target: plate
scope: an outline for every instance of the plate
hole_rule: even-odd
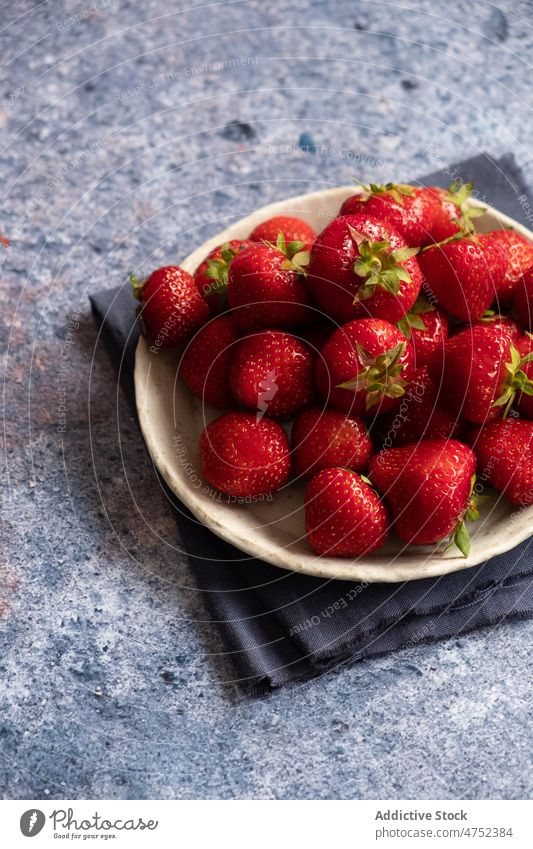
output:
[[[151,352],[141,336],[136,352],[135,369],[136,404],[143,435],[154,463],[172,491],[187,506],[197,519],[217,535],[240,549],[244,561],[257,557],[284,569],[326,578],[368,582],[399,582],[441,575],[471,567],[512,548],[531,535],[533,507],[517,508],[505,502],[497,495],[482,507],[480,521],[468,524],[473,540],[468,559],[451,550],[444,554],[433,546],[406,546],[393,535],[381,550],[357,559],[316,557],[305,539],[303,501],[305,486],[294,482],[271,498],[251,503],[235,503],[203,483],[200,473],[198,439],[203,426],[221,413],[204,407],[177,378],[178,353],[165,351]],[[204,243],[180,264],[191,273],[212,248],[231,239],[244,239],[259,222],[278,214],[296,215],[306,220],[319,232],[335,216],[343,201],[355,191],[353,186],[346,186],[291,198],[264,207],[237,222]],[[483,232],[497,228],[513,229],[533,241],[533,234],[523,226],[492,208],[485,206],[486,214],[476,219],[476,230]],[[482,206],[473,199],[471,205]]]

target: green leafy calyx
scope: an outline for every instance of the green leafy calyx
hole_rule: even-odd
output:
[[[228,279],[229,265],[238,252],[231,248],[229,243],[225,242],[219,250],[219,256],[207,260],[207,267],[205,271],[205,276],[219,283],[221,288],[227,286]]]
[[[465,520],[476,521],[480,519],[479,506],[488,497],[475,494],[476,475],[474,474],[471,479],[469,498],[466,506],[453,534],[453,542],[461,552],[466,559],[469,555],[471,546],[471,539]]]
[[[363,188],[364,192],[368,197],[372,196],[387,195],[402,206],[405,197],[414,197],[415,191],[413,186],[406,184],[396,184],[391,182],[384,184],[377,184],[375,183],[365,184],[356,179],[356,182]]]
[[[354,299],[354,303],[367,299],[375,293],[376,287],[380,286],[393,295],[398,295],[402,282],[411,283],[411,276],[403,264],[418,253],[419,248],[405,247],[392,251],[388,241],[371,241],[353,227],[349,226],[350,234],[358,249],[358,256],[354,264],[353,269],[356,275],[364,279],[364,283],[358,290]]]
[[[229,267],[231,262],[240,250],[241,251],[246,245],[240,245],[235,249],[231,247],[229,242],[225,242],[218,251],[218,256],[208,259],[204,275],[208,278],[213,281],[210,291],[216,292],[221,301],[221,305],[225,304],[229,275]]]
[[[384,396],[392,398],[398,398],[404,394],[407,383],[402,377],[404,365],[400,361],[406,350],[407,343],[403,342],[391,349],[376,356],[369,353],[363,346],[356,342],[355,346],[359,361],[363,368],[355,377],[337,386],[337,388],[345,389],[357,392],[366,391],[366,407],[367,411],[380,402]]]
[[[533,350],[522,358],[515,347],[511,342],[510,349],[511,362],[505,363],[507,374],[504,384],[502,393],[496,400],[492,406],[504,407],[503,417],[506,418],[510,411],[512,406],[517,392],[521,392],[529,396],[533,396],[533,382],[521,368],[528,363],[533,361]]]
[[[469,554],[471,546],[471,539],[464,520],[461,520],[456,527],[453,537],[453,542],[461,552],[466,559]]]
[[[292,270],[300,274],[306,275],[310,259],[310,251],[306,249],[305,243],[298,241],[294,241],[287,243],[282,232],[279,231],[275,244],[265,240],[266,245],[283,253],[286,258],[281,267],[286,270]]]
[[[445,200],[454,204],[457,208],[458,214],[456,220],[458,225],[461,229],[463,236],[474,232],[474,219],[484,214],[485,208],[471,206],[469,201],[474,187],[472,183],[463,183],[459,181],[454,181],[444,196]]]
[[[397,324],[398,329],[410,340],[412,329],[426,330],[426,326],[421,316],[436,309],[424,296],[419,296],[409,311]]]

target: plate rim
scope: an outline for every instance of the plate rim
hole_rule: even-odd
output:
[[[134,372],[135,401],[141,431],[152,460],[170,489],[198,520],[214,533],[241,551],[244,555],[264,560],[284,570],[335,580],[374,582],[393,584],[439,576],[472,568],[498,555],[511,550],[530,536],[525,521],[523,532],[517,531],[510,546],[504,541],[509,538],[503,533],[500,542],[494,542],[484,549],[483,555],[470,555],[466,560],[461,557],[448,558],[431,557],[415,571],[412,565],[394,563],[389,574],[383,566],[348,558],[319,557],[310,552],[310,559],[303,563],[297,562],[298,556],[275,544],[265,545],[262,538],[241,535],[234,526],[217,521],[204,507],[193,488],[183,483],[173,466],[168,463],[160,451],[155,428],[151,426],[146,381],[153,361],[146,341],[141,335],[136,346]],[[180,265],[190,271],[194,269],[211,249],[230,238],[237,238],[232,231],[236,228],[253,228],[260,220],[289,211],[291,204],[307,200],[311,202],[326,197],[330,200],[350,193],[355,194],[362,190],[353,186],[340,186],[314,192],[297,195],[268,204],[239,219],[207,240],[184,259]],[[495,208],[472,198],[469,205],[482,208],[499,220],[506,230],[514,230],[533,242],[533,233],[523,225]],[[521,508],[529,516],[533,517],[533,507]]]

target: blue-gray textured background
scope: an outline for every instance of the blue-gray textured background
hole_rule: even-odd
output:
[[[512,150],[532,186],[531,109],[532,4],[523,0],[502,6],[479,0],[377,2],[318,0],[268,3],[248,0],[199,4],[103,0],[4,2],[1,27],[0,129],[3,198],[0,229],[13,243],[0,252],[6,448],[0,574],[0,789],[6,798],[406,797],[523,798],[530,793],[531,622],[506,624],[487,632],[342,668],[308,685],[245,701],[231,681],[234,672],[180,553],[175,526],[104,351],[97,347],[86,294],[122,282],[133,267],[141,273],[184,255],[223,224],[277,198],[350,181],[351,177],[405,180],[484,150],[496,156]],[[113,435],[117,409],[124,427],[122,449],[130,473],[126,481]]]

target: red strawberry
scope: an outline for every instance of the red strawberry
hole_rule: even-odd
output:
[[[239,412],[227,412],[212,422],[203,431],[200,438],[200,451],[202,474],[207,483],[229,496],[242,498],[266,495],[283,487],[289,478],[291,466],[288,439],[282,427],[274,421],[267,419],[258,420],[254,414]]]
[[[311,316],[309,308],[310,298],[304,278],[309,255],[300,242],[286,244],[281,237],[276,247],[260,244],[256,244],[240,252],[231,263],[229,271],[228,300],[238,326],[246,332],[269,327],[299,327],[308,322]]]
[[[487,326],[491,327],[496,331],[499,327],[502,332],[509,336],[514,343],[518,342],[522,336],[522,332],[516,321],[509,316],[501,315],[489,309],[480,319],[474,322],[469,326]],[[459,333],[463,329],[468,329],[463,326],[458,328]]]
[[[533,419],[533,338],[530,334],[526,334],[520,341],[516,343],[516,348],[521,358],[521,370],[530,383],[528,384],[524,381],[524,389],[516,394],[514,405],[520,416],[529,419]]]
[[[477,514],[472,499],[476,460],[472,450],[456,440],[434,439],[382,451],[373,457],[370,464],[370,478],[391,509],[397,534],[406,544],[434,544],[453,534],[455,542],[466,558],[469,552],[470,542],[464,523],[464,517],[475,518]]]
[[[406,243],[388,223],[362,214],[337,218],[328,225],[317,238],[312,248],[308,279],[308,283],[317,304],[332,318],[343,323],[353,318],[371,316],[385,319],[393,323],[400,320],[414,303],[420,290],[422,279],[416,257],[417,249],[408,247]]]
[[[233,322],[229,316],[222,315],[215,318],[198,331],[185,350],[179,368],[180,375],[191,391],[206,403],[220,409],[224,409],[232,406],[233,398],[229,384],[229,367],[234,343],[238,337]]]
[[[403,335],[389,322],[378,319],[360,319],[348,323],[334,332],[323,348],[316,365],[317,384],[322,395],[333,407],[356,415],[385,412],[397,405],[413,372],[411,348]]]
[[[492,486],[502,492],[511,503],[524,505],[533,504],[533,422],[522,419],[509,418],[490,423],[482,427],[473,428],[469,440],[476,454],[478,462],[479,479],[486,481]]]
[[[444,312],[428,302],[423,296],[419,296],[412,308],[397,324],[399,330],[410,340],[414,356],[414,362],[417,368],[427,365],[434,351],[442,347],[448,336],[449,328],[449,322]]]
[[[431,238],[427,242],[440,242],[460,233],[465,235],[474,232],[473,219],[483,214],[483,208],[470,206],[469,201],[474,184],[455,182],[447,190],[433,186],[427,190],[433,194],[438,204],[435,211],[432,225],[429,229]]]
[[[134,294],[141,304],[139,315],[141,331],[150,344],[152,352],[156,352],[161,348],[167,348],[179,345],[189,340],[197,329],[207,320],[209,313],[207,305],[199,293],[193,277],[182,268],[175,266],[168,266],[157,269],[144,281],[140,282],[131,274],[131,280],[134,287]]]
[[[525,506],[533,503],[533,422],[514,418],[499,420],[472,431],[472,444],[478,460],[479,478],[487,481],[495,488],[502,492],[511,503]]]
[[[526,271],[533,265],[533,244],[520,234],[509,230],[500,230],[489,233],[486,237],[502,247],[506,258],[506,270],[503,278],[497,289],[499,303],[505,306],[509,305],[512,299],[513,291]]]
[[[428,191],[432,192],[437,204],[434,215],[432,225],[429,229],[430,238],[426,243],[446,241],[445,240],[461,232],[461,228],[460,219],[461,215],[460,211],[455,203],[448,199],[446,190],[436,187],[431,187]]]
[[[227,309],[227,291],[229,264],[238,252],[251,244],[251,241],[232,240],[213,249],[196,269],[193,276],[200,292],[208,304],[211,314],[215,315]]]
[[[356,194],[344,201],[339,214],[340,216],[364,214],[388,223],[412,246],[420,246],[430,241],[429,234],[435,217],[440,211],[440,202],[432,191],[403,184],[389,183],[385,185],[373,184],[363,187],[363,192]]]
[[[482,235],[458,239],[442,245],[436,245],[425,249],[419,256],[420,267],[425,280],[424,289],[432,301],[434,297],[447,311],[460,320],[471,321],[480,318],[490,305],[494,298],[505,272],[506,263],[503,251],[499,245]]]
[[[388,520],[386,510],[374,490],[354,472],[341,468],[329,468],[319,472],[308,484],[305,501],[306,531],[309,543],[318,555],[357,557],[371,552],[381,547],[387,539]]]
[[[258,415],[281,416],[288,416],[309,403],[313,387],[313,356],[307,345],[290,334],[275,330],[266,330],[245,336],[234,347],[229,375],[230,385],[235,399],[245,408],[258,411]]]
[[[317,408],[310,408],[299,413],[294,422],[291,437],[294,467],[297,475],[309,478],[321,470],[337,466],[363,472],[367,468],[372,450],[372,445],[365,424],[358,417],[349,417],[337,411]]]
[[[446,407],[437,386],[431,381],[426,366],[416,370],[412,379],[407,386],[398,406],[380,420],[379,429],[385,438],[384,447],[393,447],[393,445],[402,445],[424,439],[449,438],[457,437],[461,430],[461,420]]]
[[[316,237],[314,229],[306,222],[300,218],[289,216],[276,216],[263,222],[255,227],[249,237],[250,241],[259,242],[264,241],[276,243],[279,233],[283,235],[286,243],[295,242],[302,242],[306,249],[309,250]]]
[[[517,391],[527,388],[530,383],[521,368],[524,364],[511,340],[502,327],[495,327],[478,325],[467,329],[447,340],[443,350],[435,351],[428,368],[431,378],[441,389],[441,394],[452,411],[475,423],[483,423],[508,413]]]
[[[518,283],[513,292],[513,304],[514,310],[522,328],[529,331],[533,330],[533,265],[524,275]]]

